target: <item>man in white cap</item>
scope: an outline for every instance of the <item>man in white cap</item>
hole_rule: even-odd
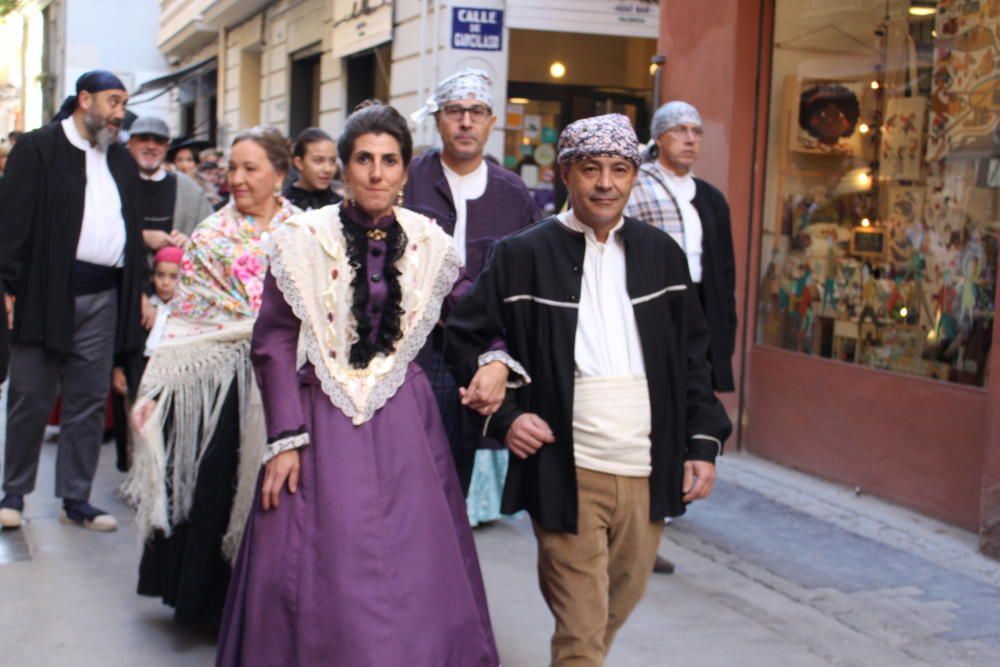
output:
[[[731,359],[734,350],[737,321],[735,299],[735,280],[736,272],[728,203],[720,191],[705,181],[694,176],[692,169],[699,155],[704,131],[701,116],[694,106],[682,101],[672,101],[660,107],[655,113],[651,125],[651,135],[656,143],[649,152],[652,160],[642,164],[625,213],[667,232],[684,250],[692,280],[704,311],[710,332],[709,359],[711,365],[713,389],[718,392],[730,392],[735,390]],[[673,572],[673,564],[658,556],[655,571],[667,574]]]
[[[214,212],[202,188],[192,179],[181,173],[169,173],[164,167],[170,136],[169,126],[161,119],[147,116],[138,118],[131,127],[128,147],[139,168],[140,181],[140,203],[143,215],[143,240],[149,251],[153,253],[168,245],[182,246],[198,224]]]
[[[437,221],[452,237],[470,287],[481,271],[495,241],[537,221],[539,216],[530,193],[517,175],[485,159],[484,149],[496,119],[493,112],[492,82],[485,71],[466,68],[443,80],[422,108],[410,116],[417,124],[432,116],[442,141],[442,150],[431,150],[413,159],[404,192],[404,205]],[[468,494],[481,441],[482,423],[475,413],[462,407],[458,389],[443,360],[443,328],[439,327],[418,360],[430,377],[452,448],[463,492]],[[498,455],[503,460],[491,462],[500,474],[491,476],[498,487],[506,468],[506,452],[501,450]],[[498,519],[497,515],[478,517],[485,520]],[[507,370],[497,363],[499,373]],[[490,458],[489,452],[478,457]],[[494,495],[499,499],[499,488]]]

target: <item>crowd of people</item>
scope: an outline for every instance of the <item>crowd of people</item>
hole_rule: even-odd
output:
[[[84,74],[52,123],[17,138],[0,179],[1,371],[10,373],[0,527],[18,529],[35,482],[45,425],[58,394],[62,402],[55,480],[64,523],[99,531],[116,530],[117,518],[90,503],[111,392],[122,497],[134,508],[143,543],[137,590],[171,605],[176,622],[219,627],[218,665],[399,665],[461,667],[500,665],[471,527],[523,511],[530,515],[538,545],[539,588],[554,617],[552,665],[603,665],[616,633],[639,601],[654,568],[665,522],[712,492],[716,460],[732,427],[715,392],[732,391],[735,274],[728,208],[720,191],[692,174],[704,130],[692,105],[671,101],[654,114],[651,145],[643,149],[628,118],[613,114],[576,120],[558,136],[558,164],[570,198],[565,211],[543,219],[520,177],[486,159],[484,151],[495,121],[491,79],[482,70],[464,69],[443,80],[411,122],[434,121],[442,146],[415,156],[409,121],[390,105],[368,100],[351,113],[335,138],[320,128],[305,129],[293,142],[268,125],[240,131],[224,152],[198,141],[174,139],[161,118],[139,117],[121,142],[128,93],[121,81],[103,69]]]

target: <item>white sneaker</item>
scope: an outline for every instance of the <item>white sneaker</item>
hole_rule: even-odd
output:
[[[65,503],[58,520],[63,524],[80,526],[87,529],[102,532],[114,532],[118,526],[117,520],[107,512],[91,505],[85,501],[70,501]]]
[[[0,508],[0,528],[7,529],[16,529],[21,527],[23,522],[22,512],[18,509],[3,507],[5,508]]]

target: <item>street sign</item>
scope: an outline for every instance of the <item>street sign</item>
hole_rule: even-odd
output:
[[[476,8],[453,7],[452,28],[452,49],[459,49],[485,51],[498,51],[502,50],[503,10]]]

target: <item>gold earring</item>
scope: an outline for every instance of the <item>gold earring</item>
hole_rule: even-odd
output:
[[[355,203],[351,192],[349,188],[345,188],[345,202],[347,207],[353,207]]]
[[[400,189],[397,195],[396,201],[396,205],[398,206],[402,206],[404,202],[404,190]]]

